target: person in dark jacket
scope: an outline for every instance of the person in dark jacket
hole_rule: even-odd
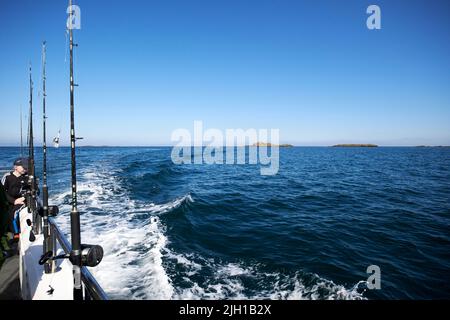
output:
[[[3,185],[4,184],[0,184],[0,238],[6,235],[6,234],[8,227],[8,214],[10,207],[10,206],[7,199],[6,191]]]
[[[14,223],[15,215],[16,211],[20,209],[25,203],[25,199],[23,193],[27,185],[28,178],[27,174],[28,166],[28,158],[19,158],[14,161],[14,167],[12,171],[4,175],[1,182],[6,192],[6,199],[10,206],[8,213],[8,219],[9,231],[15,234],[16,237],[18,237],[19,230],[18,229],[18,222]]]
[[[6,192],[2,184],[0,182],[0,266],[3,260],[9,255],[8,252],[11,248],[9,246],[7,236],[8,223],[9,211],[10,207],[7,199]]]

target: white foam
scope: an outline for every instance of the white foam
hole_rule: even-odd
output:
[[[186,201],[193,202],[192,198],[189,194],[165,204],[139,204],[129,199],[124,191],[117,188],[117,184],[111,176],[106,176],[93,172],[88,172],[83,175],[78,184],[78,201],[81,214],[83,243],[93,243],[101,245],[104,250],[104,259],[97,267],[90,269],[97,280],[106,292],[113,298],[156,299],[171,299],[174,290],[162,264],[162,251],[168,243],[158,216],[179,206]],[[62,213],[57,219],[65,233],[69,234],[68,212],[70,211],[70,202],[71,191],[69,190],[52,198],[52,203],[59,204]],[[150,214],[150,218],[139,225],[132,221],[134,216],[141,213]],[[83,210],[88,207],[105,211],[105,215],[96,215]],[[120,201],[110,202],[114,199],[120,199]]]
[[[252,273],[251,269],[246,269],[239,265],[231,263],[228,263],[227,265],[220,267],[219,266],[218,273],[220,274],[224,274],[229,276],[246,275],[251,275]]]
[[[224,264],[208,259],[202,259],[203,268],[208,268],[214,272],[214,277],[207,279],[204,283],[200,284],[191,280],[189,276],[184,277],[185,282],[190,283],[190,287],[177,290],[174,299],[259,299],[286,300],[300,300],[335,299],[354,300],[364,299],[362,293],[358,292],[358,286],[366,281],[360,281],[352,289],[347,289],[341,285],[337,285],[331,281],[322,278],[317,275],[310,275],[308,276],[314,278],[313,285],[307,287],[303,282],[304,275],[297,273],[291,276],[285,275],[278,273],[266,273],[260,270],[259,265],[247,266],[241,263],[230,263]],[[256,291],[245,288],[242,278],[251,278],[256,282],[265,284],[267,288]],[[185,257],[177,259],[184,264],[189,266],[192,262]],[[197,260],[202,258],[196,257]]]
[[[172,211],[172,210],[177,208],[181,205],[186,202],[194,202],[194,201],[190,194],[186,195],[178,198],[172,201],[165,204],[157,204],[151,203],[147,205],[135,206],[133,209],[129,209],[129,212],[132,213],[138,214],[139,213],[150,213],[155,215],[159,215],[168,212]]]

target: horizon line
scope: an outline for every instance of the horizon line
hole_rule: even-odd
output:
[[[232,146],[203,146],[187,145],[183,146],[163,145],[80,145],[75,148],[80,148],[93,147],[97,148],[108,147],[116,147],[139,148],[145,148],[152,147],[150,148],[163,147],[216,147],[218,148],[223,147],[227,148],[232,147],[258,147],[250,145]],[[289,146],[279,146],[279,148],[302,147],[328,147],[351,148],[371,148],[373,147],[349,146],[329,145],[299,145],[289,144]],[[421,147],[450,147],[450,145],[377,145],[374,147],[410,147],[414,148]],[[21,146],[13,145],[0,145],[0,148],[21,148]],[[70,148],[70,145],[61,145],[57,148]],[[55,147],[51,146],[47,146],[47,149],[55,149]],[[43,148],[42,144],[34,147],[37,148]],[[28,146],[23,146],[23,149],[28,149]]]

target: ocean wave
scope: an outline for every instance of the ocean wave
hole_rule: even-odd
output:
[[[149,216],[150,215],[159,215],[170,212],[179,207],[183,205],[192,203],[195,201],[189,193],[183,196],[175,199],[169,202],[162,204],[156,204],[152,203],[144,205],[136,206],[132,209],[128,209],[128,213],[133,214],[137,218],[141,219]]]
[[[337,300],[361,300],[366,299],[363,295],[366,289],[366,281],[361,281],[349,288],[334,283],[315,274],[296,272],[290,275],[279,272],[265,272],[263,265],[247,265],[243,263],[222,263],[215,260],[177,254],[169,250],[165,256],[173,263],[180,265],[176,268],[179,274],[181,270],[184,286],[175,288],[173,299],[228,299],[232,300],[239,299],[248,299],[257,300],[261,299],[284,300],[316,300],[320,299]],[[195,275],[201,272],[211,274],[208,278],[203,277],[197,281]]]

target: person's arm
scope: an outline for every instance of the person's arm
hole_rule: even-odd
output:
[[[0,183],[0,207],[2,211],[6,211],[9,205],[6,195],[6,192],[2,183]]]
[[[3,179],[2,179],[5,191],[6,191],[5,194],[7,200],[9,204],[14,205],[16,199],[9,194],[9,176],[7,176]]]

